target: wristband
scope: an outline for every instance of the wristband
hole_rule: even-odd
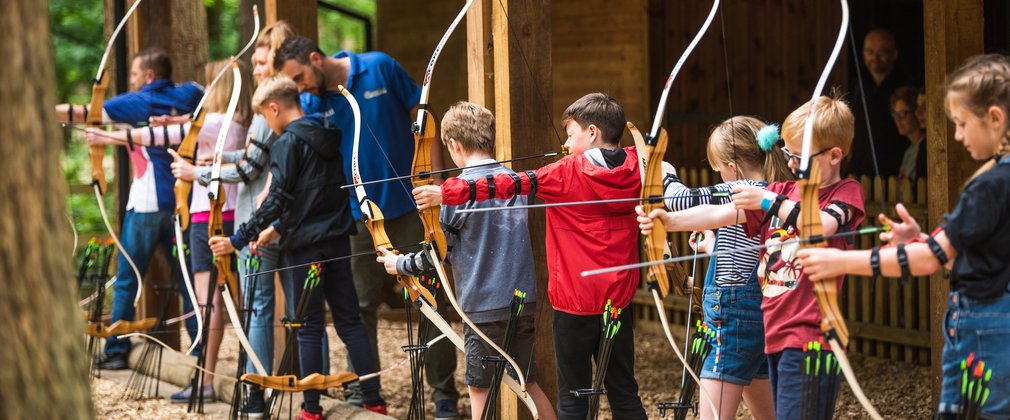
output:
[[[768,212],[771,208],[776,199],[777,198],[775,194],[769,192],[764,194],[761,201],[761,211]]]
[[[880,261],[880,257],[879,253],[881,247],[877,246],[872,248],[870,256],[870,265],[874,278],[881,277]]]

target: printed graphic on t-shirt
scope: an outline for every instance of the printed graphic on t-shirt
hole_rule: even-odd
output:
[[[766,250],[760,262],[757,273],[762,286],[763,295],[770,298],[778,296],[795,289],[802,271],[795,260],[796,253],[799,249],[799,243],[791,240],[798,237],[798,232],[793,226],[783,230],[781,218],[774,216],[769,223],[769,228],[772,232],[765,242]],[[788,241],[786,245],[781,244]]]

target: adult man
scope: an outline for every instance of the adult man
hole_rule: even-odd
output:
[[[897,176],[897,165],[881,162],[888,157],[900,156],[908,145],[907,139],[900,135],[890,115],[890,97],[897,87],[907,84],[907,77],[896,69],[898,50],[894,36],[888,30],[879,28],[870,31],[864,38],[863,57],[865,68],[863,79],[863,91],[853,87],[852,107],[856,115],[856,130],[851,153],[852,159],[849,163],[847,172],[854,175],[876,175],[878,171],[874,167],[869,134],[873,134],[873,145],[878,163],[880,177]],[[869,116],[869,127],[865,124]],[[859,86],[855,82],[851,86]]]
[[[133,168],[134,179],[131,183],[126,215],[122,223],[121,241],[124,249],[142,274],[146,272],[156,245],[161,245],[166,256],[171,255],[174,235],[172,220],[174,205],[174,178],[170,170],[171,157],[164,148],[145,147],[129,144],[129,153]],[[151,116],[173,115],[191,112],[203,95],[203,88],[193,82],[177,85],[172,82],[172,66],[167,52],[160,48],[150,48],[137,53],[131,64],[130,83],[133,90],[103,102],[103,121],[134,125],[146,124]],[[138,279],[122,253],[118,260],[113,302],[110,322],[135,319],[134,297],[137,292]],[[130,340],[111,337],[106,342],[104,354],[97,360],[99,369],[126,369]],[[63,121],[84,121],[86,112],[97,112],[84,106],[64,104],[56,107],[57,118]],[[187,313],[193,310],[189,299],[183,299],[183,310]],[[183,281],[180,275],[176,281]]]
[[[345,50],[327,58],[314,42],[304,37],[295,37],[285,41],[276,52],[273,65],[277,72],[287,75],[298,85],[306,113],[321,113],[347,135],[340,147],[347,179],[351,179],[352,133],[360,128],[359,161],[362,180],[376,180],[409,174],[413,156],[413,139],[410,128],[420,95],[420,89],[393,58],[381,52],[354,54]],[[417,243],[422,237],[422,228],[411,193],[410,182],[398,181],[367,186],[369,195],[384,213],[386,230],[393,244],[399,246]],[[376,310],[384,298],[384,285],[393,280],[371,256],[352,259],[352,269],[362,317],[373,349],[377,355],[376,336]],[[433,390],[437,418],[452,418],[456,416],[456,401],[459,395],[453,381],[456,359],[455,351],[449,342],[442,341],[433,345],[425,359],[428,381]],[[357,234],[351,238],[351,253],[356,254],[375,250],[364,223],[357,221]],[[347,101],[338,91],[338,85],[343,85],[353,94],[361,109],[362,127],[355,127],[352,113]],[[433,142],[432,157],[434,170],[442,166],[441,142]],[[361,219],[360,209],[355,204],[352,209],[354,219]],[[432,327],[427,329],[433,335],[437,329]]]

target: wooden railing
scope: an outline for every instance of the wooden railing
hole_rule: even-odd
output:
[[[846,280],[839,298],[842,311],[849,328],[851,339],[848,351],[867,355],[922,364],[929,364],[929,349],[930,309],[928,277],[916,277],[903,284],[897,280],[849,276]],[[894,205],[900,201],[922,225],[926,219],[926,180],[920,179],[914,186],[906,180],[900,182],[893,178],[861,177],[860,182],[863,188],[866,218],[863,224],[877,224],[876,215],[881,212],[881,197],[887,206],[887,214],[893,217]],[[636,327],[661,333],[660,321],[650,294],[643,284],[635,298]],[[672,295],[667,298],[667,313],[676,335],[682,337],[687,319],[687,298]],[[705,186],[722,181],[709,169],[685,169],[679,174],[688,186]],[[683,266],[701,281],[708,266],[708,258],[688,262]],[[690,255],[692,251],[687,242],[688,233],[673,233],[670,239],[682,255]],[[868,249],[880,243],[878,237],[868,235],[854,238],[855,249]]]

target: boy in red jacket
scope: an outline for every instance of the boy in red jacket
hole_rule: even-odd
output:
[[[601,333],[600,315],[609,299],[616,307],[628,309],[639,283],[639,271],[629,270],[587,279],[579,277],[582,271],[639,261],[635,202],[547,208],[546,213],[546,245],[549,280],[548,294],[553,308],[553,327],[559,392],[558,419],[584,419],[588,410],[588,399],[573,396],[570,391],[591,388],[593,361]],[[623,108],[612,98],[602,93],[592,93],[577,100],[563,113],[563,124],[568,136],[565,146],[571,153],[559,161],[536,170],[507,174],[467,181],[453,177],[440,186],[419,187],[414,192],[419,207],[443,204],[458,205],[490,198],[509,199],[517,195],[537,196],[548,203],[639,197],[641,181],[635,147],[621,148],[619,143],[626,124]],[[615,339],[604,383],[614,419],[645,419],[646,415],[638,394],[638,384],[634,377],[633,315],[626,309],[620,317],[622,325]]]

